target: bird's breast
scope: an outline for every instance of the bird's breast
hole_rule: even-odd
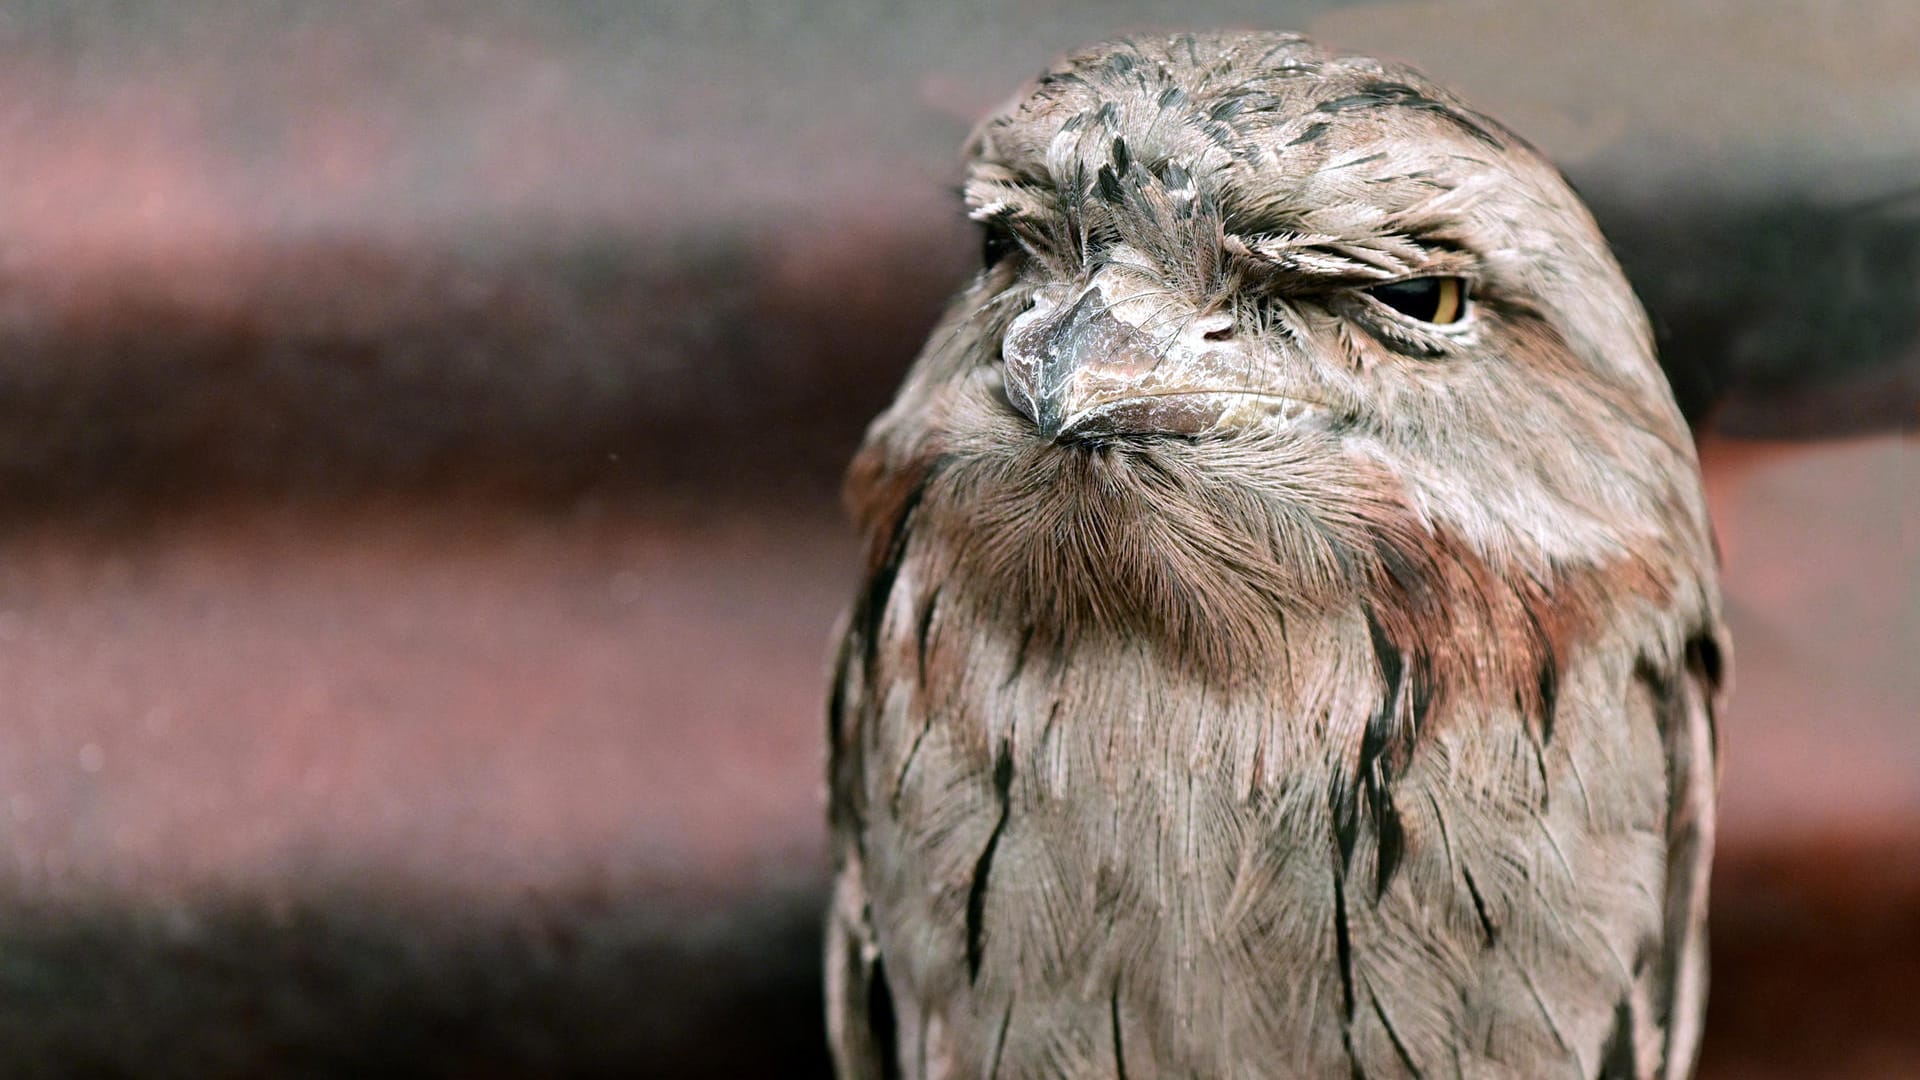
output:
[[[1527,973],[1498,950],[1509,944],[1551,966],[1632,951],[1657,918],[1657,810],[1649,800],[1641,821],[1594,826],[1591,807],[1543,798],[1549,773],[1576,772],[1594,787],[1657,774],[1658,749],[1570,745],[1543,757],[1517,713],[1435,731],[1408,759],[1367,763],[1368,725],[1394,697],[1363,611],[1342,609],[1292,622],[1275,666],[1230,685],[1189,670],[1140,637],[1026,621],[1003,593],[979,590],[910,542],[875,624],[861,692],[868,711],[860,728],[862,871],[900,1022],[972,1076],[993,1059],[1043,1063],[1032,1075],[1113,1075],[1116,1055],[1206,1075],[1245,1075],[1250,1062],[1289,1075],[1343,1075],[1354,1056],[1392,1065],[1398,1038],[1445,1046],[1460,1026],[1503,1023],[1530,1039],[1558,1038],[1536,1008],[1505,1018]],[[1576,972],[1582,1054],[1630,973],[1580,968]],[[1649,886],[1584,891],[1607,875]]]

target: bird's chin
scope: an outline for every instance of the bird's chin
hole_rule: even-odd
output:
[[[920,529],[960,562],[952,578],[966,580],[989,605],[1049,634],[1104,636],[1163,649],[1183,666],[1218,672],[1256,670],[1271,660],[1279,611],[1325,610],[1350,600],[1366,553],[1353,547],[1344,489],[1317,489],[1345,481],[1345,471],[1318,440],[1285,435],[1180,436],[1136,425],[1078,428],[1074,437],[1040,438],[1030,423],[1005,418],[998,435],[937,456],[937,473],[916,504]],[[1290,479],[1282,485],[1261,482],[1272,471]]]

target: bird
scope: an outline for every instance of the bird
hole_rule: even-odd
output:
[[[982,264],[956,296],[848,466],[844,498],[865,546],[864,577],[845,618],[827,705],[829,824],[835,869],[826,927],[826,1029],[840,1078],[1682,1078],[1693,1072],[1706,997],[1706,904],[1719,775],[1716,727],[1732,664],[1696,450],[1660,368],[1648,319],[1588,210],[1556,167],[1519,136],[1412,69],[1273,32],[1210,32],[1116,39],[1066,56],[969,137],[963,202],[982,233]]]

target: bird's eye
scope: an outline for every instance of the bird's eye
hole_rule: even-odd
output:
[[[1004,220],[993,219],[983,222],[982,263],[984,269],[992,270],[1009,257],[1021,251],[1021,244],[1012,229]]]
[[[1446,325],[1459,322],[1466,317],[1469,297],[1466,280],[1456,276],[1428,276],[1380,285],[1365,290],[1369,295],[1404,315],[1417,320],[1437,325]]]

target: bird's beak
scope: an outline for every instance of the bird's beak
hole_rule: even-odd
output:
[[[1251,393],[1249,359],[1242,344],[1232,339],[1232,318],[1220,313],[1201,315],[1163,289],[1135,283],[1110,268],[1077,290],[1046,290],[1011,324],[1002,342],[1007,399],[1036,425],[1042,438],[1061,440],[1085,436],[1139,434],[1196,435],[1220,426],[1264,394]]]

